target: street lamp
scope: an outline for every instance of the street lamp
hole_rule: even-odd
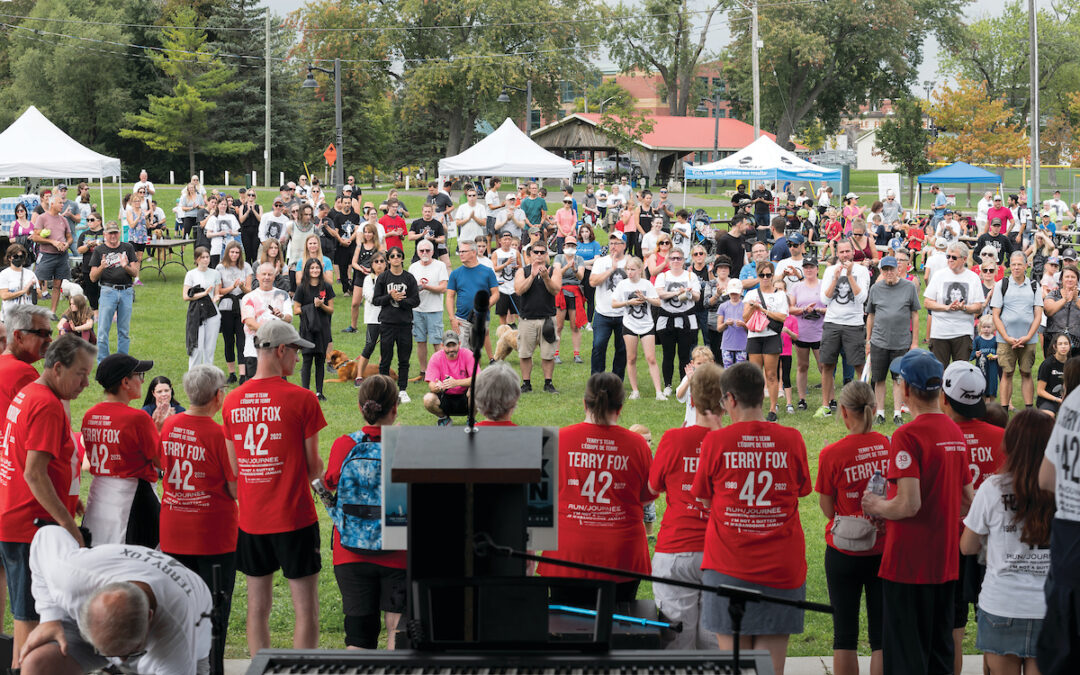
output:
[[[333,76],[335,91],[335,121],[337,157],[334,169],[334,183],[339,190],[344,184],[343,159],[343,138],[341,82],[340,59],[335,58],[333,70],[325,69],[317,66],[309,65],[306,79],[302,83],[301,88],[317,88],[318,84],[314,77],[316,71]]]
[[[931,92],[933,88],[934,82],[929,80],[923,81],[923,85],[925,92],[925,97],[927,101],[929,101]]]
[[[611,96],[601,102],[600,107],[599,113],[602,117],[604,107],[606,104],[616,99],[618,96]]]
[[[721,92],[718,88],[714,88],[711,98],[701,98],[698,110],[705,110],[704,105],[712,103],[713,109],[712,111],[714,119],[714,146],[712,156],[712,162],[718,161],[718,147],[719,115],[721,96]],[[710,181],[709,185],[711,188],[712,184]]]
[[[531,135],[531,112],[532,90],[531,80],[527,80],[526,87],[522,88],[510,85],[504,85],[499,95],[496,100],[500,103],[510,103],[510,98],[508,94],[508,90],[526,93],[525,131],[527,135]]]

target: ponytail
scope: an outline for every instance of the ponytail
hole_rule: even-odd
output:
[[[612,415],[618,413],[623,406],[625,393],[622,381],[611,372],[602,372],[592,375],[588,380],[585,388],[584,401],[585,406],[597,424],[607,425]]]
[[[839,404],[858,417],[860,422],[851,432],[861,434],[868,433],[872,428],[875,409],[875,401],[874,390],[869,384],[859,381],[853,381],[843,387],[838,400]]]

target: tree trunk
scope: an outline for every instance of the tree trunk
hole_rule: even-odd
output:
[[[782,148],[786,149],[786,145],[789,140],[793,130],[794,122],[790,117],[788,113],[785,112],[781,117],[776,133],[776,143]]]
[[[1056,188],[1058,187],[1057,176],[1057,171],[1053,168],[1048,169],[1048,183],[1050,187]]]
[[[459,115],[450,115],[448,122],[447,156],[452,156],[461,153],[462,132],[461,119]]]
[[[908,181],[907,190],[907,203],[912,204],[912,213],[917,212],[917,207],[914,203],[915,186],[917,178],[917,174],[907,174]]]

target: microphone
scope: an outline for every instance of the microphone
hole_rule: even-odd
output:
[[[472,323],[471,337],[469,346],[473,350],[476,357],[476,362],[479,363],[479,356],[483,346],[486,333],[486,327],[489,316],[490,298],[490,292],[485,289],[476,292],[474,297]]]

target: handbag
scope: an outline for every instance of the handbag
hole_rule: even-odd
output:
[[[836,515],[830,530],[833,537],[833,546],[844,551],[857,552],[867,551],[873,548],[876,542],[877,528],[875,524],[868,519],[857,516],[844,516]]]
[[[755,311],[747,321],[746,326],[747,330],[751,332],[762,332],[766,330],[768,326],[768,318],[762,311]]]
[[[781,335],[784,323],[784,322],[768,317],[763,310],[761,314],[766,320],[766,326],[768,330],[772,331],[778,335]],[[757,291],[763,307],[766,303],[763,294],[759,287]]]

